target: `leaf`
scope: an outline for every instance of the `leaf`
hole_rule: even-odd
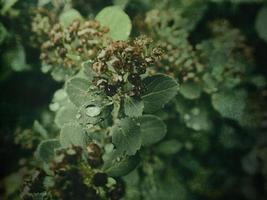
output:
[[[167,155],[171,155],[175,154],[180,151],[182,147],[182,143],[174,139],[170,140],[164,141],[159,144],[156,149],[160,154]]]
[[[62,127],[65,124],[75,121],[76,119],[77,114],[78,110],[72,103],[68,103],[68,104],[59,109],[57,113],[56,114],[55,118],[55,122],[58,127]]]
[[[202,78],[203,80],[203,90],[209,94],[215,92],[217,92],[218,88],[217,87],[217,83],[215,79],[214,81],[214,79],[209,73],[205,73]]]
[[[66,27],[67,27],[75,20],[82,20],[82,16],[81,15],[77,10],[73,9],[68,9],[70,10],[64,11],[64,12],[60,14],[59,19],[60,23]]]
[[[241,120],[242,117],[244,113],[246,105],[246,99],[247,95],[245,91],[243,90],[236,90],[238,91],[233,91],[216,93],[212,95],[212,104],[215,110],[216,110],[224,117],[229,118],[235,120]]]
[[[129,2],[129,0],[113,0],[113,4],[119,6],[123,9],[124,9]]]
[[[71,145],[79,146],[84,147],[86,144],[86,133],[78,123],[68,123],[63,126],[60,133],[60,142],[63,147],[68,147]]]
[[[201,88],[197,83],[193,82],[187,82],[182,84],[181,84],[180,88],[180,92],[185,98],[190,99],[196,99],[200,97],[202,90],[201,92]]]
[[[219,138],[218,138],[220,143],[222,144],[225,149],[228,149],[235,148],[239,145],[240,141],[237,136],[239,135],[236,133],[234,128],[230,126],[225,125],[225,126],[222,127],[220,131]]]
[[[204,108],[200,106],[201,107],[195,107],[191,109],[183,115],[184,120],[187,127],[192,129],[196,131],[205,130],[207,130],[206,131],[211,129],[212,124],[208,116],[208,115],[207,111],[205,107]]]
[[[80,107],[77,114],[77,120],[78,120],[80,124],[86,125],[91,124],[96,124],[106,119],[110,116],[113,107],[111,106],[113,105],[100,105],[105,102],[99,102],[95,101],[91,103],[89,102],[86,104]]]
[[[260,164],[259,160],[259,156],[258,156],[256,151],[254,150],[253,150],[241,160],[242,167],[248,174],[252,175],[257,173],[257,169],[258,169]]]
[[[267,6],[263,7],[262,7],[258,13],[257,17],[256,18],[256,22],[255,27],[258,33],[259,37],[266,41],[267,43],[267,26],[266,28],[267,20]]]
[[[128,157],[125,157],[118,161],[117,159],[110,160],[109,162],[105,163],[104,167],[103,165],[103,170],[110,176],[114,177],[118,177],[126,175],[130,172],[136,168],[140,161],[140,158],[138,154],[137,155]]]
[[[81,106],[88,102],[88,101],[92,99],[92,95],[90,93],[90,82],[85,79],[78,78],[74,78],[67,82],[66,89],[66,91],[72,103],[73,103],[77,106]]]
[[[1,22],[0,25],[0,45],[4,42],[8,35],[8,33],[5,27]]]
[[[8,66],[13,70],[17,72],[20,72],[29,69],[29,65],[26,62],[26,58],[25,51],[22,45],[20,44],[17,45],[17,46],[5,52],[3,56],[4,62],[7,66]]]
[[[38,6],[40,7],[44,6],[52,1],[50,0],[38,0]]]
[[[112,138],[112,142],[115,146],[118,152],[126,152],[127,155],[133,155],[140,149],[141,145],[141,138],[140,125],[137,124],[133,119],[129,118],[124,118],[118,122],[112,127],[111,132]]]
[[[19,1],[17,0],[5,0],[0,2],[2,3],[0,4],[4,4],[0,6],[2,6],[1,10],[1,14],[3,15],[7,14],[5,13],[7,12]]]
[[[142,97],[145,106],[144,111],[148,113],[151,113],[156,111],[160,109],[173,98],[177,94],[179,87],[178,83],[172,78],[168,76],[161,74],[157,74],[159,75],[152,76],[144,79],[144,83],[147,89],[147,91]]]
[[[51,77],[52,76],[54,80],[59,81],[59,82],[68,80],[68,79],[74,75],[75,71],[73,69],[69,68],[67,68],[59,66],[54,66],[52,67],[51,65],[52,72],[51,70]],[[51,69],[48,69],[50,66],[47,67],[47,65],[43,63],[44,65],[42,66],[42,70],[44,73],[48,73],[46,72],[45,71],[45,70],[49,70]],[[46,69],[44,68],[48,68],[47,69]]]
[[[16,192],[20,191],[22,185],[24,181],[24,177],[22,173],[19,171],[8,175],[3,179],[2,180],[4,184],[5,190],[5,195],[10,196],[14,195]],[[20,198],[16,199],[19,200],[19,199]],[[16,200],[15,198],[14,200]]]
[[[49,140],[45,140],[40,143],[37,149],[37,157],[43,161],[48,163],[49,162],[52,160],[53,160],[55,154],[54,150],[61,147],[60,143],[58,139],[47,139]]]
[[[47,139],[48,137],[48,133],[47,131],[39,121],[35,120],[33,126],[33,130],[38,133],[40,134],[40,137],[41,135],[43,139]]]
[[[124,103],[124,110],[126,115],[130,117],[137,117],[142,115],[144,107],[144,104],[142,100],[137,100],[131,97],[126,96]]]
[[[141,132],[142,144],[143,146],[147,146],[155,143],[159,141],[166,135],[167,129],[166,125],[165,124],[159,117],[152,115],[145,115],[137,119],[140,121],[141,127]]]
[[[129,16],[118,6],[110,6],[101,10],[96,17],[96,20],[99,21],[102,26],[105,26],[109,28],[109,36],[114,40],[127,40],[130,34],[132,27],[132,25]]]

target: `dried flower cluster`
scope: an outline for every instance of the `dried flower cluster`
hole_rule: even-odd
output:
[[[53,25],[56,21],[56,17],[54,13],[44,8],[42,9],[37,9],[33,11],[33,14],[31,22],[31,31],[35,34],[31,35],[32,45],[38,47],[46,40],[48,39],[49,32],[50,32]]]
[[[159,70],[170,75],[174,77],[178,77],[179,79],[180,80],[184,82],[188,80],[198,81],[198,76],[197,78],[196,73],[203,69],[203,65],[200,63],[195,51],[191,45],[189,43],[185,45],[175,46],[169,43],[161,41],[158,42],[158,43],[166,53],[165,52],[161,61],[157,66]]]
[[[130,96],[140,97],[145,88],[142,83],[142,75],[147,72],[147,68],[151,66],[161,58],[162,52],[160,48],[152,48],[150,39],[143,37],[141,37],[135,40],[126,42],[122,41],[113,42],[105,48],[100,52],[92,66],[93,71],[97,74],[94,81],[96,85],[103,89],[108,96],[114,96],[117,92],[121,92],[123,94],[127,94]]]
[[[85,162],[82,148],[77,146],[73,146],[66,148],[57,150],[55,158],[50,163],[50,169],[52,174],[48,175],[44,170],[36,169],[32,176],[27,179],[24,184],[24,189],[22,193],[22,199],[31,199],[38,193],[42,193],[44,190],[44,181],[49,182],[50,183],[45,185],[47,193],[43,195],[47,199],[53,198],[65,200],[71,199],[98,200],[108,199],[106,200],[117,200],[121,198],[124,193],[124,183],[119,179],[116,180],[108,177],[106,173],[90,168],[90,166],[95,167],[94,165],[91,165],[90,160],[98,154],[100,149],[96,144],[91,144],[88,148],[89,160],[88,158],[89,165]]]
[[[43,43],[41,49],[42,52],[40,57],[45,63],[49,65],[62,67],[76,69],[80,67],[81,62],[94,58],[99,49],[103,45],[104,41],[103,37],[105,36],[109,29],[100,26],[100,24],[96,21],[88,21],[82,22],[76,19],[73,23],[66,28],[62,24],[58,23],[54,25],[49,33],[49,40]]]

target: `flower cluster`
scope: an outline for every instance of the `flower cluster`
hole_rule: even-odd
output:
[[[40,9],[33,10],[33,15],[31,19],[31,31],[35,34],[31,35],[31,42],[33,46],[39,47],[43,42],[44,41],[48,39],[48,36],[51,29],[56,20],[56,17],[54,13],[44,8]]]
[[[83,148],[77,146],[73,146],[66,148],[57,150],[55,158],[50,163],[51,174],[48,175],[45,171],[39,169],[35,170],[31,177],[25,180],[23,192],[21,197],[24,199],[32,199],[37,193],[44,194],[44,199],[60,199],[65,200],[69,199],[100,200],[118,200],[124,195],[124,183],[119,179],[116,180],[110,177],[105,173],[99,170],[93,169],[95,166],[89,161],[99,153],[100,148],[95,144],[91,143],[88,149],[89,158],[87,159],[88,163],[84,160]],[[45,184],[45,188],[43,182],[49,182],[49,184]]]
[[[105,36],[109,29],[100,26],[100,24],[96,21],[88,21],[82,22],[78,20],[74,20],[67,28],[62,25],[58,23],[54,25],[49,33],[49,40],[43,43],[41,49],[42,52],[40,57],[45,63],[49,65],[62,67],[74,69],[79,69],[81,62],[94,58],[97,53],[99,48],[103,45],[104,41],[103,37]]]
[[[173,45],[170,43],[159,41],[158,43],[164,51],[165,52],[160,63],[157,66],[158,70],[159,70],[170,75],[174,77],[178,77],[181,81],[185,82],[189,80],[198,81],[198,77],[195,74],[203,69],[203,65],[200,63],[195,51],[192,45],[190,45],[188,41],[184,41],[184,43],[178,46]]]
[[[99,53],[95,61],[92,66],[92,68],[96,75],[94,82],[97,86],[104,90],[107,96],[113,96],[118,93],[125,94],[136,97],[140,97],[145,88],[142,82],[142,76],[147,73],[147,68],[154,64],[154,63],[158,61],[162,53],[160,48],[152,48],[150,39],[144,37],[140,37],[135,40],[131,41],[117,41],[110,44]]]

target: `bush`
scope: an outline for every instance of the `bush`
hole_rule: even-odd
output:
[[[10,160],[3,159],[5,166],[1,182],[2,199],[83,200],[115,200],[119,199],[132,200],[144,199],[149,200],[242,199],[253,200],[266,199],[267,192],[266,94],[266,83],[265,55],[267,51],[267,11],[266,2],[259,0],[202,0],[168,0],[164,1],[142,0],[85,1],[59,0],[40,0],[30,1],[6,0],[1,2],[0,45],[1,72],[0,76],[1,86],[4,95],[1,105],[2,121],[1,135],[3,139],[1,153],[7,156],[15,156]]]

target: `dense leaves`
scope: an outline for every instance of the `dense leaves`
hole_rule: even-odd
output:
[[[48,0],[28,1],[6,0],[1,2],[0,17],[0,53],[2,93],[4,102],[0,104],[4,112],[1,121],[1,138],[5,141],[13,140],[17,146],[1,144],[4,153],[13,155],[16,160],[10,164],[4,159],[4,173],[19,167],[19,171],[11,174],[0,183],[0,190],[6,192],[3,199],[14,200],[20,199],[65,200],[73,199],[96,200],[170,200],[233,199],[256,200],[266,199],[267,194],[266,185],[267,148],[266,137],[266,95],[267,81],[265,72],[266,34],[266,6],[263,0],[208,0],[204,1],[192,0],[166,0],[162,1],[146,0],[91,0],[72,0],[60,1]],[[21,79],[27,88],[21,92]],[[39,81],[39,77],[48,77],[46,81]],[[46,76],[49,72],[52,77]]]

